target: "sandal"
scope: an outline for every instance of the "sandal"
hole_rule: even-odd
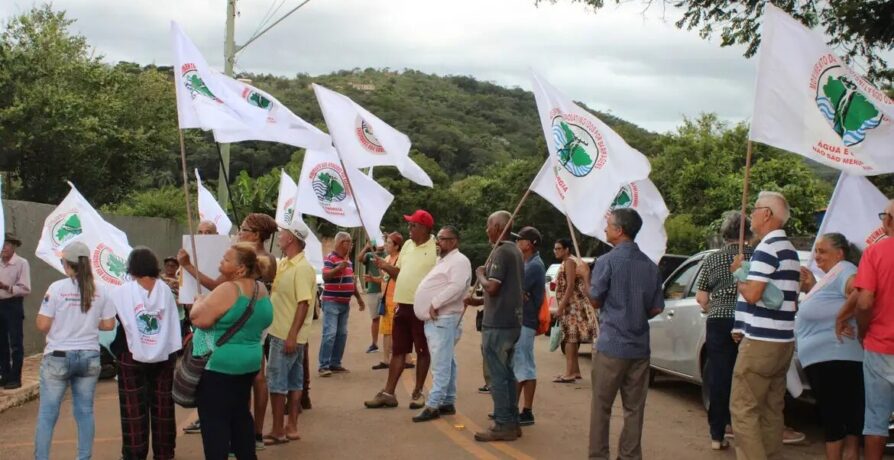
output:
[[[291,441],[289,438],[285,436],[278,438],[272,435],[268,434],[263,436],[263,442],[265,446],[271,446],[285,444]]]
[[[573,383],[576,381],[575,377],[568,377],[561,375],[559,375],[553,379],[554,384],[555,383]]]
[[[301,439],[301,437],[297,432],[295,433],[288,433],[286,434],[286,438],[290,441],[296,441]]]

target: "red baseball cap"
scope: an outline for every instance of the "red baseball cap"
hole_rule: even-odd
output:
[[[430,229],[434,227],[434,220],[430,213],[424,210],[419,209],[415,211],[412,215],[404,215],[404,219],[408,222],[419,224],[424,226]]]

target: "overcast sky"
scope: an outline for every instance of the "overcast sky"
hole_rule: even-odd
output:
[[[686,117],[695,117],[704,112],[716,112],[722,118],[736,123],[750,117],[756,61],[742,58],[742,47],[720,48],[719,39],[703,40],[695,32],[680,31],[672,24],[680,15],[670,9],[663,20],[661,8],[653,8],[643,15],[639,4],[607,7],[596,12],[567,0],[535,6],[534,0],[313,0],[238,55],[237,71],[291,76],[296,73],[323,74],[343,69],[368,68],[414,69],[441,75],[468,75],[505,86],[530,90],[529,69],[536,69],[569,97],[656,131],[673,130]],[[54,8],[67,10],[69,17],[78,21],[72,26],[111,63],[121,60],[166,65],[172,63],[168,21],[177,19],[211,64],[222,71],[226,1],[218,0],[54,0]],[[283,4],[276,17],[298,5],[302,0],[239,0],[235,41],[243,43],[253,34],[270,8]],[[4,0],[0,4],[0,14],[4,19],[32,8],[34,1]]]

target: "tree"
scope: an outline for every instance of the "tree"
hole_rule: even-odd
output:
[[[73,22],[62,12],[53,11],[49,5],[43,5],[10,20],[0,36],[0,81],[4,81],[4,96],[0,97],[0,169],[10,170],[21,185],[17,198],[45,202],[56,202],[68,192],[67,180],[75,182],[80,190],[94,202],[102,204],[121,199],[134,189],[154,185],[152,165],[164,157],[166,148],[176,139],[173,95],[167,75],[153,70],[135,73],[130,66],[113,67],[103,63],[81,36],[70,33],[69,29]]]
[[[884,52],[894,49],[894,1],[888,0],[773,0],[773,4],[784,10],[809,27],[821,26],[829,38],[828,45],[841,49],[848,61],[858,58],[864,59],[867,63],[869,78],[879,83],[886,81],[890,84],[894,78],[894,70],[887,67],[887,63],[883,57]],[[660,0],[663,5],[683,10],[682,17],[674,23],[679,29],[698,30],[702,38],[709,38],[715,34],[716,29],[720,30],[721,46],[742,44],[747,46],[745,56],[750,57],[756,53],[760,43],[759,27],[767,0]],[[589,5],[596,9],[604,7],[606,0],[571,0]],[[629,2],[629,0],[613,0],[617,4]],[[644,0],[648,7],[653,5],[653,0]]]

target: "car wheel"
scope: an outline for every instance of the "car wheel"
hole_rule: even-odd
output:
[[[706,358],[702,366],[701,372],[702,378],[701,391],[701,395],[703,406],[707,412],[710,406],[710,397],[707,379],[708,361]]]

